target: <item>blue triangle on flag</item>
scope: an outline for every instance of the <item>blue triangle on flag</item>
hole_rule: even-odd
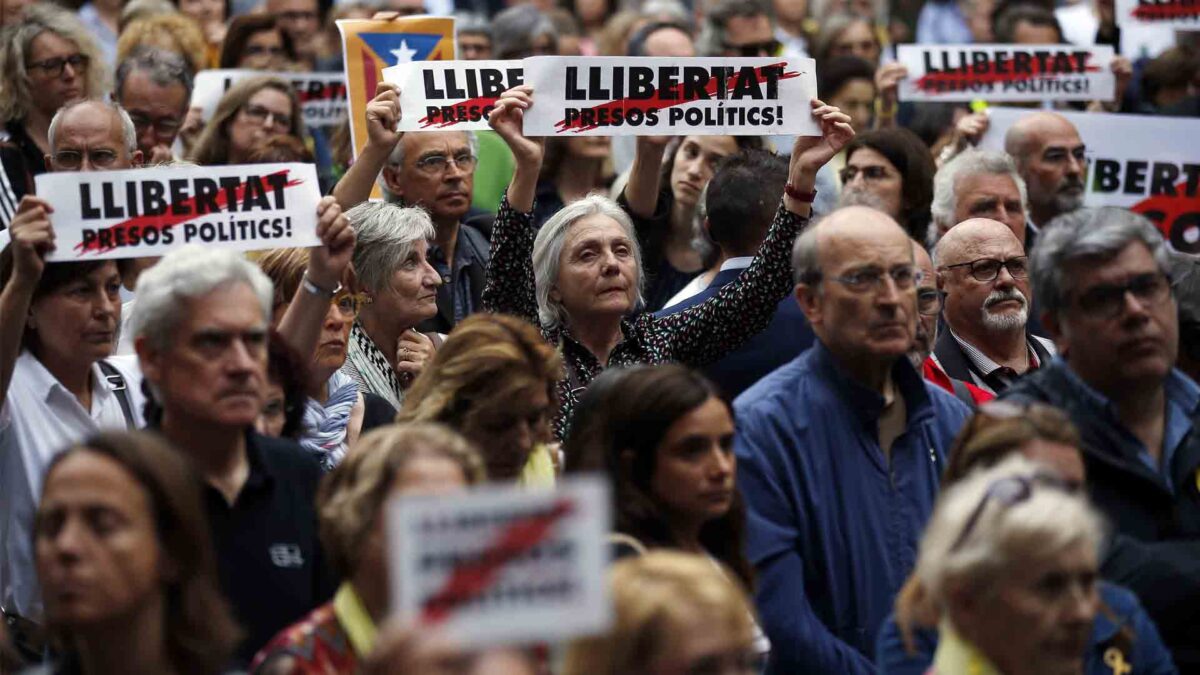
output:
[[[359,33],[358,36],[369,46],[371,50],[389,66],[409,61],[417,61],[426,60],[442,38],[440,34],[417,33]],[[409,55],[408,59],[402,58],[405,54]]]

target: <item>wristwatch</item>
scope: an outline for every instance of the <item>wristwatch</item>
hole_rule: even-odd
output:
[[[311,281],[306,271],[301,280],[302,287],[309,293],[316,296],[332,299],[341,288],[340,284],[332,290],[328,290],[321,287]]]

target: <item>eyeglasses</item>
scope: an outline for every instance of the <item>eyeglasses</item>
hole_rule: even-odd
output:
[[[272,122],[274,127],[282,130],[286,130],[290,128],[292,124],[292,119],[291,115],[272,111],[260,105],[248,105],[242,109],[247,117],[259,123],[266,123],[269,118]]]
[[[1157,272],[1136,275],[1124,284],[1104,284],[1095,286],[1079,296],[1077,302],[1079,309],[1088,314],[1093,314],[1105,319],[1114,318],[1120,314],[1126,303],[1125,299],[1127,294],[1132,294],[1137,301],[1147,307],[1155,307],[1165,300],[1170,293],[1170,279],[1167,275]]]
[[[166,137],[172,137],[177,134],[183,122],[175,117],[165,117],[151,118],[143,114],[130,112],[129,116],[135,128],[139,133],[152,126],[156,135]]]
[[[339,289],[335,294],[331,302],[332,306],[336,307],[343,319],[350,320],[355,319],[359,314],[364,306],[372,302],[372,298],[364,293],[352,293],[344,289]]]
[[[982,499],[970,515],[961,532],[949,550],[953,553],[960,549],[966,542],[978,524],[989,502],[995,501],[1007,509],[1032,497],[1035,484],[1068,492],[1060,479],[1052,475],[1038,472],[1030,476],[1010,476],[998,479],[989,485]]]
[[[77,53],[66,57],[56,57],[40,61],[27,64],[26,69],[39,69],[44,71],[47,76],[54,78],[60,77],[64,71],[65,65],[70,65],[73,71],[78,72],[87,68],[90,60],[87,55]]]
[[[243,56],[253,56],[266,54],[273,56],[280,56],[285,54],[285,50],[281,47],[277,46],[248,45],[243,48]]]
[[[781,49],[782,43],[774,39],[753,43],[740,44],[723,43],[724,50],[745,57],[772,56],[777,55]]]
[[[917,296],[918,311],[920,315],[929,316],[937,315],[941,310],[942,306],[942,295],[938,290],[931,288],[925,288],[923,289],[918,289]]]
[[[1002,267],[1006,269],[1013,279],[1024,279],[1028,277],[1027,256],[1020,256],[1001,261],[994,258],[983,258],[967,262],[942,267],[947,270],[962,267],[968,267],[972,277],[981,282],[991,282],[997,278]]]
[[[74,150],[65,150],[55,153],[52,157],[54,165],[63,170],[78,170],[82,167],[85,154]],[[113,149],[96,149],[87,151],[86,157],[90,166],[98,168],[109,168],[118,160],[119,156]]]
[[[869,268],[853,272],[842,276],[830,277],[830,281],[835,281],[845,286],[850,290],[857,293],[863,293],[874,290],[882,290],[885,286],[885,278],[889,278],[898,290],[906,290],[919,283],[923,276],[922,272],[916,267],[910,265],[897,267],[886,271],[875,268]]]
[[[318,19],[318,13],[311,11],[285,11],[277,14],[278,18],[284,22],[315,21]]]
[[[464,171],[470,171],[476,166],[477,158],[469,152],[462,152],[451,157],[439,154],[422,157],[415,162],[415,167],[424,173],[436,175],[446,172],[451,164]]]
[[[873,165],[863,167],[851,166],[847,166],[842,169],[839,174],[843,183],[846,184],[850,183],[861,173],[865,181],[872,182],[884,180],[890,176],[889,170],[882,166]]]

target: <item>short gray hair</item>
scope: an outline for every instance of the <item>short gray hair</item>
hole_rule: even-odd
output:
[[[551,18],[532,5],[517,5],[503,10],[492,18],[492,33],[494,58],[503,60],[513,58],[513,54],[529,51],[537,38],[548,35],[556,42],[558,33]]]
[[[188,301],[202,297],[222,287],[235,284],[245,284],[251,288],[257,298],[265,323],[271,318],[273,291],[272,281],[256,266],[234,251],[191,244],[170,252],[155,265],[142,273],[138,280],[137,301],[130,322],[134,339],[143,338],[155,349],[165,349],[171,344],[174,331],[185,315],[184,310]]]
[[[124,85],[129,76],[135,72],[145,73],[156,86],[165,87],[175,84],[183,86],[186,92],[185,101],[185,109],[193,89],[193,76],[189,62],[181,54],[163,49],[151,47],[139,47],[119,64],[116,71],[114,97],[117,101],[121,100]]]
[[[136,129],[128,113],[117,103],[108,101],[92,99],[85,99],[68,103],[59,109],[53,117],[48,129],[48,140],[52,155],[56,149],[55,137],[62,120],[68,112],[81,105],[90,104],[97,104],[107,107],[117,115],[121,124],[124,144],[131,156],[137,149],[137,136]]]
[[[405,154],[403,136],[396,144],[389,155],[386,166],[393,168],[402,166]],[[474,157],[479,158],[479,142],[478,137],[474,131],[461,131],[449,130],[440,132],[409,132],[413,133],[465,133],[471,153]],[[401,204],[403,200],[389,189],[381,171],[376,181],[386,202]]]
[[[797,237],[793,245],[791,257],[794,283],[798,284],[802,283],[811,284],[818,282],[820,275],[817,226],[819,223],[814,221]]]
[[[599,195],[590,195],[571,203],[558,211],[542,225],[536,236],[532,253],[539,320],[544,328],[551,329],[565,324],[567,319],[566,311],[560,304],[550,298],[550,293],[557,281],[560,269],[560,258],[568,232],[581,219],[596,215],[606,216],[618,222],[631,242],[636,268],[635,284],[637,292],[637,304],[641,306],[644,280],[640,247],[635,228],[627,213],[612,199]]]
[[[471,12],[462,11],[454,13],[455,21],[455,30],[457,35],[482,35],[487,37],[491,41],[493,33],[491,26],[486,16],[482,14]]]
[[[941,228],[949,229],[958,223],[954,222],[957,205],[957,187],[962,179],[979,174],[1006,175],[1014,181],[1019,193],[1023,210],[1028,213],[1027,187],[1019,173],[1012,157],[1005,153],[985,150],[971,149],[960,154],[939,169],[934,178],[934,193],[931,205],[931,213],[934,227],[930,228],[930,246],[935,243]]]
[[[1143,216],[1120,207],[1102,207],[1098,208],[1083,208],[1059,216],[1052,220],[1041,233],[1036,246],[1030,256],[1030,275],[1035,301],[1041,312],[1058,315],[1066,309],[1069,277],[1067,267],[1084,259],[1103,262],[1112,259],[1131,243],[1140,242],[1150,251],[1160,271],[1169,276],[1170,266],[1169,256],[1162,235],[1154,224]]]
[[[392,276],[397,267],[411,254],[414,242],[433,239],[435,231],[428,212],[418,207],[403,207],[387,202],[378,201],[362,203],[345,212],[356,232],[356,243],[353,255],[353,265],[359,279],[366,288],[374,292],[390,290]]]

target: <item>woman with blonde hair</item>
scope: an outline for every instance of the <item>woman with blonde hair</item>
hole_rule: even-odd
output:
[[[575,641],[567,652],[563,675],[656,675],[682,673],[712,673],[756,675],[762,671],[761,655],[755,647],[755,626],[751,606],[745,594],[721,567],[703,556],[663,550],[656,550],[639,557],[623,560],[612,566],[609,579],[614,611],[613,625],[607,633]]]
[[[451,495],[483,481],[485,474],[479,455],[465,438],[439,424],[394,425],[369,432],[322,482],[317,497],[320,538],[334,570],[344,581],[332,600],[277,635],[256,655],[250,672],[268,675],[303,673],[350,674],[358,672],[359,665],[374,648],[378,626],[387,616],[389,594],[383,511],[389,499],[400,494]]]
[[[203,33],[193,20],[173,10],[171,13],[153,14],[132,20],[119,36],[117,47],[117,63],[124,60],[139,48],[146,47],[159,48],[179,54],[189,62],[194,73],[207,67],[207,45]]]
[[[529,323],[513,317],[490,314],[475,314],[462,321],[439,348],[431,363],[414,383],[397,418],[399,422],[428,421],[442,422],[458,430],[482,448],[489,475],[495,480],[512,480],[521,475],[533,455],[540,464],[540,477],[553,476],[547,445],[552,439],[549,425],[557,410],[555,387],[561,375],[561,357]]]
[[[306,138],[300,106],[291,84],[279,77],[263,76],[248,79],[237,83],[226,92],[197,141],[189,159],[199,165],[206,166],[246,163],[258,143],[271,135],[290,134],[299,138]]]

